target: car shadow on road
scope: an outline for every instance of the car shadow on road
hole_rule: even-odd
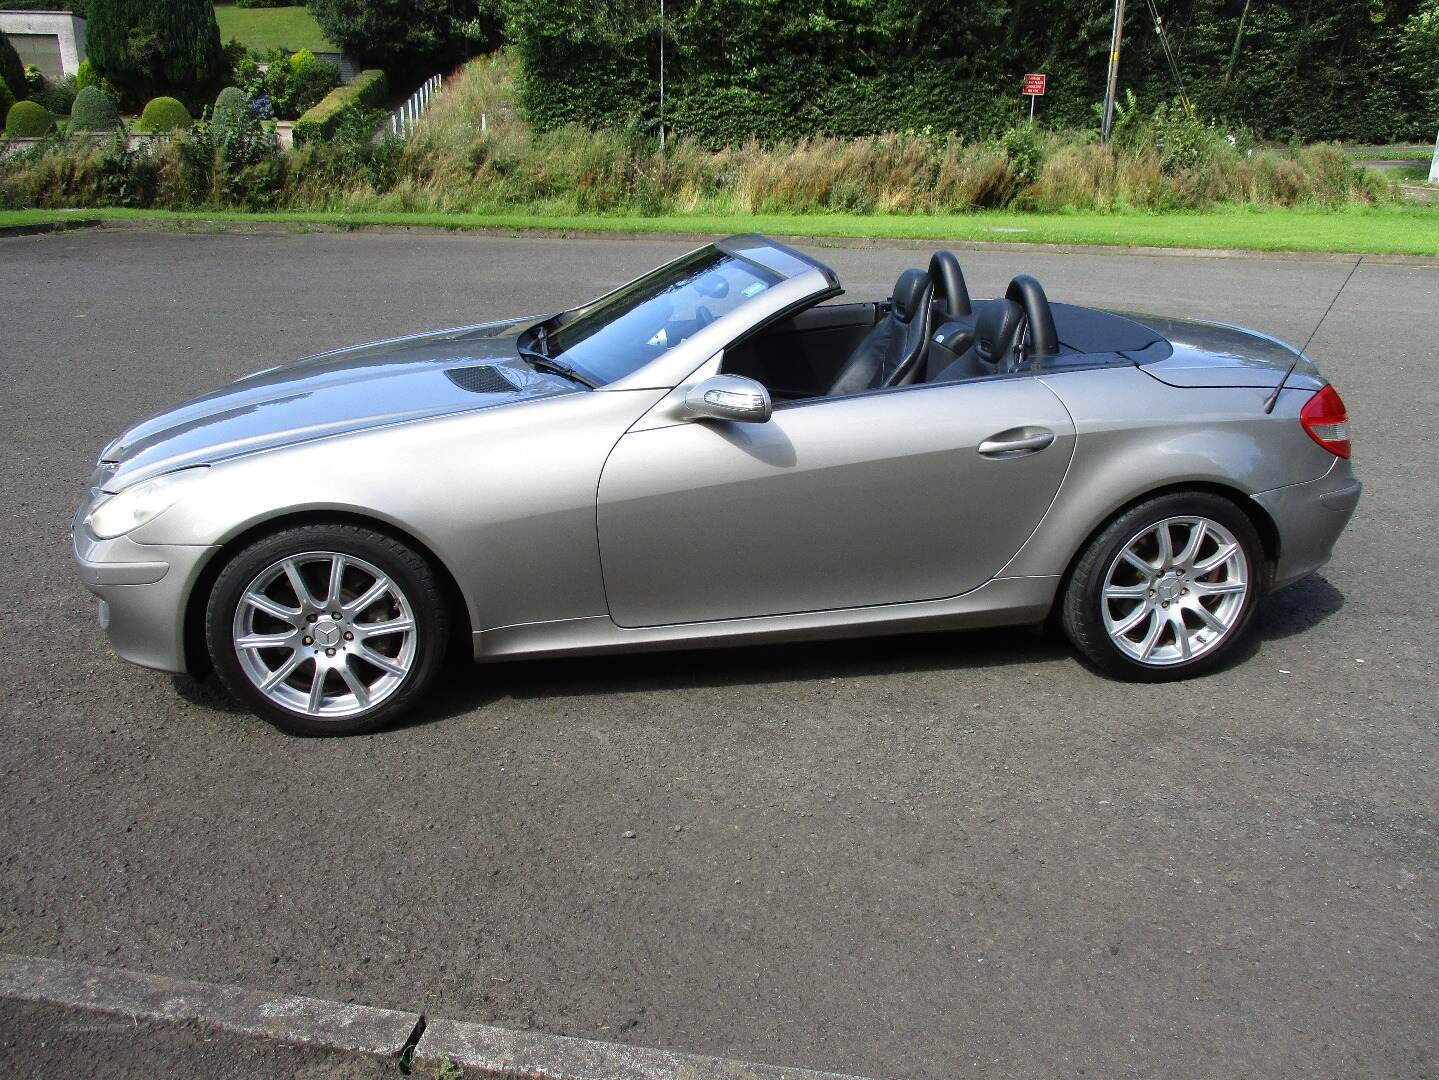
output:
[[[1267,597],[1259,609],[1255,637],[1262,642],[1281,640],[1307,632],[1341,610],[1345,602],[1344,594],[1323,576],[1313,575]]]

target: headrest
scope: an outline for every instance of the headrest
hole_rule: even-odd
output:
[[[930,279],[927,273],[918,269],[908,269],[902,273],[895,284],[893,296],[893,310],[896,317],[903,323],[908,323],[915,314],[921,312],[929,301]]]
[[[1050,305],[1044,290],[1038,281],[1030,275],[1021,274],[1015,277],[1007,288],[1005,296],[1009,300],[1021,304],[1029,320],[1034,355],[1043,356],[1056,355],[1059,351],[1057,332]]]
[[[951,251],[941,250],[934,253],[929,263],[928,274],[932,284],[935,297],[944,297],[946,317],[950,319],[963,319],[973,314],[972,305],[958,258]]]
[[[975,347],[983,360],[991,364],[997,363],[1012,346],[1016,335],[1024,321],[1024,310],[1019,304],[1007,299],[988,300],[982,307],[975,326]]]

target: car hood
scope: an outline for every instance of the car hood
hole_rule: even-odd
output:
[[[1324,383],[1316,366],[1291,345],[1263,333],[1221,323],[1162,316],[1127,314],[1130,318],[1145,325],[1164,337],[1173,349],[1169,356],[1156,352],[1158,358],[1151,362],[1141,353],[1134,357],[1148,374],[1171,385],[1179,387],[1241,387],[1272,388],[1290,364],[1296,364],[1286,386],[1316,389]]]
[[[514,338],[531,320],[525,319],[446,330],[337,350],[258,372],[134,425],[106,447],[101,456],[104,488],[112,491],[157,474],[295,443],[387,425],[494,407],[579,391],[568,379],[536,371],[519,359]]]

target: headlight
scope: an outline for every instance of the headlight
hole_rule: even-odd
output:
[[[100,503],[85,519],[91,533],[100,539],[111,539],[125,534],[149,522],[180,500],[205,474],[207,467],[202,466],[159,476],[128,488]]]

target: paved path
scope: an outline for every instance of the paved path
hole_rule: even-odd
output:
[[[1331,567],[1264,604],[1257,648],[1239,667],[1182,687],[1136,687],[1100,680],[1059,645],[1007,632],[505,666],[454,683],[413,727],[346,742],[291,740],[234,709],[213,691],[115,662],[69,569],[63,530],[99,446],[130,420],[248,371],[341,343],[576,303],[684,249],[684,243],[414,235],[212,235],[109,231],[0,240],[1,510],[9,541],[0,580],[0,821],[0,949],[601,1039],[880,1077],[1434,1075],[1438,1021],[1435,594],[1432,549],[1439,522],[1439,370],[1434,352],[1439,270],[1365,262],[1312,347],[1349,402],[1366,498]],[[1303,341],[1349,269],[1350,262],[995,252],[964,256],[975,295],[993,295],[1018,270],[1037,272],[1055,298],[1216,317]],[[825,251],[854,297],[883,296],[916,250]],[[8,1039],[0,1055],[19,1062],[29,1045]]]

